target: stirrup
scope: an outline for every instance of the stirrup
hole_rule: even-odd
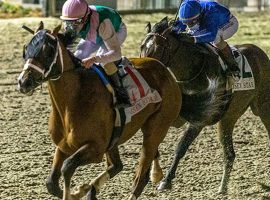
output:
[[[233,79],[237,82],[240,81],[241,78],[240,73],[232,73],[232,75]]]

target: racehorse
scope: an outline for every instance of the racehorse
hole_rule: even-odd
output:
[[[175,178],[175,174],[179,161],[185,154],[189,147],[205,126],[218,123],[218,137],[223,149],[224,159],[223,173],[221,183],[219,189],[219,193],[227,193],[229,179],[235,157],[232,135],[234,126],[237,121],[249,107],[255,115],[260,117],[269,134],[270,130],[270,64],[269,59],[264,51],[258,47],[252,44],[245,44],[236,46],[247,59],[252,69],[255,81],[255,89],[244,91],[235,91],[234,94],[228,85],[227,78],[224,71],[221,67],[218,56],[201,45],[190,43],[186,33],[177,34],[173,33],[171,24],[166,17],[152,27],[150,23],[147,26],[147,34],[141,45],[141,56],[146,56],[158,59],[166,65],[175,77],[182,92],[182,105],[180,117],[188,122],[189,126],[180,140],[177,146],[172,164],[158,188],[160,190],[168,189],[172,187],[172,179]]]
[[[26,62],[23,69],[18,78],[18,84],[20,92],[27,94],[32,94],[35,88],[43,82],[48,81],[49,94],[51,99],[52,109],[49,121],[49,132],[53,142],[57,145],[54,157],[51,172],[46,183],[49,193],[65,200],[75,200],[87,195],[87,199],[96,199],[96,195],[103,184],[122,170],[123,166],[119,153],[118,146],[128,140],[141,128],[143,135],[143,141],[139,165],[134,180],[131,194],[129,198],[131,200],[138,198],[149,180],[151,164],[154,159],[152,169],[157,177],[150,177],[158,182],[162,179],[160,167],[156,165],[158,153],[158,146],[163,140],[169,128],[178,115],[181,107],[181,93],[173,78],[162,63],[152,58],[135,58],[130,60],[145,79],[151,88],[157,90],[162,98],[161,102],[148,104],[146,108],[133,116],[131,122],[125,125],[123,132],[116,145],[108,149],[114,126],[115,113],[113,107],[113,99],[111,94],[106,88],[95,71],[79,67],[73,56],[66,48],[67,40],[64,34],[59,33],[61,26],[56,27],[53,31],[45,30],[43,23],[40,23],[30,43],[25,47],[24,56]],[[70,186],[71,179],[76,169],[80,166],[88,164],[101,162],[105,153],[106,157],[108,169],[90,183],[80,187],[79,191],[72,193]],[[64,182],[63,192],[60,188],[59,179],[62,174]]]

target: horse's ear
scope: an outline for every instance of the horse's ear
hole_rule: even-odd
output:
[[[167,26],[169,22],[168,23],[169,19],[168,21],[168,16],[164,17],[160,22],[160,24],[161,24],[165,26]]]
[[[164,17],[161,21],[161,23],[168,23],[168,16]]]
[[[37,32],[40,30],[44,29],[44,25],[43,21],[40,21],[38,28],[34,31]]]
[[[151,32],[151,24],[152,23],[148,22],[145,28],[148,34],[149,33]]]
[[[62,25],[60,23],[58,26],[53,29],[52,33],[53,35],[57,35],[58,34],[60,30]]]

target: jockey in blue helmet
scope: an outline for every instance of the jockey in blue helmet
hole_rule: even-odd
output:
[[[231,14],[231,13],[227,8],[216,2],[212,2],[195,0],[185,0],[180,6],[178,15],[178,19],[173,27],[173,31],[178,33],[186,30],[191,36],[190,41],[194,43],[211,43],[219,49],[223,56],[228,66],[228,70],[229,74],[235,76],[239,77],[239,70],[237,62],[235,60],[231,50],[228,44],[225,40],[230,38],[237,32],[238,28],[238,21],[235,16]]]

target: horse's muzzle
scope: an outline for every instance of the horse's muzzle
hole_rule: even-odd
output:
[[[30,76],[29,75],[26,79],[24,78],[18,78],[18,90],[22,93],[30,96],[31,95],[33,94],[35,86],[34,85],[34,81],[32,77]]]

